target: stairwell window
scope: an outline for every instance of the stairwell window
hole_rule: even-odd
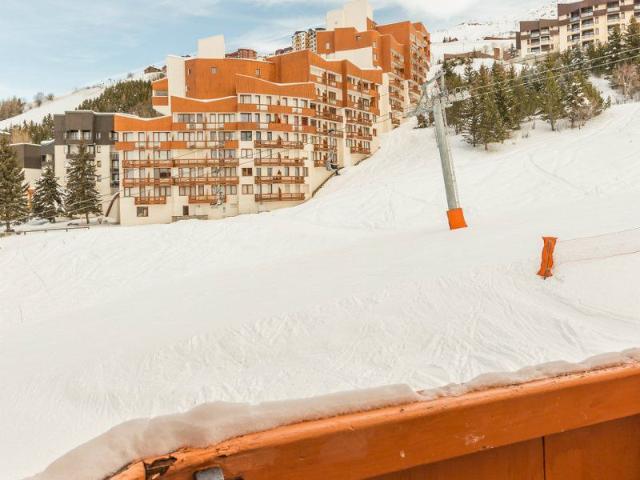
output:
[[[137,217],[148,217],[148,207],[137,207]]]
[[[249,176],[253,176],[252,169],[253,168],[242,168],[242,176],[246,177]]]
[[[256,76],[259,77],[261,76],[261,70],[262,69],[258,68],[256,70]]]
[[[213,66],[215,67],[211,67],[211,74],[215,75],[216,73],[217,75],[218,71],[217,67]]]
[[[242,185],[242,194],[246,194],[245,195],[249,194],[253,194],[253,185]]]

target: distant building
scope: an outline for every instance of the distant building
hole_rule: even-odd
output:
[[[282,55],[293,52],[293,47],[287,47],[285,48],[279,49],[275,51],[274,55]]]
[[[10,144],[10,146],[15,152],[18,166],[23,169],[25,177],[25,181],[29,186],[28,194],[31,196],[35,187],[36,182],[41,176],[44,160],[42,150],[42,145],[25,143]]]
[[[314,53],[317,52],[317,33],[327,30],[324,28],[313,28],[307,30],[299,31],[295,32],[292,38],[292,47],[293,51],[298,51],[307,49],[313,51]]]
[[[250,59],[257,60],[257,52],[252,49],[243,48],[239,48],[235,52],[229,53],[224,56],[227,58]]]
[[[69,111],[64,114],[54,115],[55,149],[54,159],[55,167],[55,173],[59,180],[62,187],[66,186],[66,176],[70,155],[77,152],[80,144],[84,144],[95,162],[97,178],[96,183],[103,205],[103,212],[106,214],[114,194],[119,191],[120,181],[119,173],[120,169],[118,152],[114,149],[114,145],[116,136],[114,132],[114,114],[106,113],[97,113],[90,111]]]
[[[578,2],[557,4],[557,19],[543,19],[520,22],[520,29],[516,37],[516,46],[522,56],[537,55],[555,51],[563,52],[569,48],[578,46],[584,48],[591,44],[608,42],[610,33],[618,26],[623,32],[633,17],[640,20],[640,0],[616,0],[612,1],[596,0],[583,0]]]
[[[162,73],[162,71],[161,69],[154,66],[149,66],[144,70],[144,74],[151,74],[158,73]]]

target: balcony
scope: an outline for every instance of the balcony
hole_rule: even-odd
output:
[[[330,151],[337,150],[337,148],[335,145],[333,146],[326,144],[314,144],[314,151]]]
[[[365,147],[361,146],[357,147],[351,146],[350,150],[352,154],[360,154],[369,155],[371,154],[371,150],[369,147]]]
[[[304,166],[304,158],[291,158],[271,157],[268,158],[255,158],[254,162],[256,166]]]
[[[305,177],[301,176],[285,176],[277,175],[275,176],[265,176],[255,177],[256,184],[305,184]]]
[[[315,115],[318,119],[319,118],[340,123],[342,123],[344,119],[344,117],[343,116],[328,112],[319,112]]]
[[[202,176],[200,177],[179,177],[174,179],[174,183],[175,185],[184,187],[198,185],[239,185],[239,178],[236,176]]]
[[[191,196],[191,194],[188,198],[188,204],[216,204],[225,203],[227,197],[223,195],[222,196],[214,195],[201,195]]]
[[[255,194],[255,202],[263,202],[286,201],[305,201],[305,193],[272,193],[270,194]]]
[[[360,132],[347,132],[347,138],[353,139],[357,139],[370,141],[373,140],[373,136],[371,134],[367,134]]]
[[[344,133],[342,131],[338,131],[329,129],[321,129],[323,130],[318,130],[317,133],[324,136],[329,136],[337,138],[342,138],[344,137]]]
[[[303,142],[297,141],[271,140],[256,140],[254,143],[255,148],[264,148],[287,149],[295,149],[300,150],[304,148]]]
[[[151,197],[153,196],[145,196],[143,197],[135,197],[135,205],[165,205],[167,202],[167,197],[165,196]]]
[[[173,160],[168,160],[147,159],[145,160],[123,160],[123,168],[135,168],[133,169],[142,168],[171,168],[173,165]]]
[[[372,120],[360,116],[358,117],[347,117],[347,123],[356,124],[367,126],[372,126],[373,124]]]
[[[218,167],[222,168],[227,167],[235,167],[239,165],[239,159],[235,158],[206,158],[202,159],[192,158],[180,158],[173,161],[175,167]]]
[[[123,187],[128,188],[136,187],[153,186],[171,186],[173,178],[169,177],[165,178],[143,177],[145,178],[123,178]]]

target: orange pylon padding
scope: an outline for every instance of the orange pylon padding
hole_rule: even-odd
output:
[[[462,207],[457,209],[449,210],[447,214],[449,225],[451,230],[467,228],[467,225],[464,217],[464,213]]]
[[[557,241],[557,237],[543,237],[544,244],[542,252],[541,266],[538,275],[546,279],[553,276],[552,270],[554,265],[554,259],[553,255]]]

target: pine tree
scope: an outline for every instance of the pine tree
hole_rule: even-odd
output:
[[[565,98],[566,114],[569,119],[571,124],[571,128],[575,128],[576,125],[580,126],[583,121],[588,118],[589,103],[585,93],[583,83],[580,74],[574,72],[567,75],[566,84],[566,94]]]
[[[480,93],[479,108],[480,106],[480,115],[478,125],[478,142],[484,146],[487,151],[489,143],[503,142],[508,136],[503,120],[499,111],[494,92],[490,86],[491,78],[488,71],[485,67],[481,67],[479,75],[479,80],[478,84]]]
[[[519,115],[516,111],[516,98],[511,87],[512,79],[508,77],[503,66],[495,61],[492,68],[492,74],[491,83],[493,83],[493,88],[495,99],[495,103],[504,126],[509,129],[517,129],[520,125]]]
[[[605,49],[605,53],[607,57],[605,61],[606,65],[604,67],[605,72],[610,75],[618,62],[622,60],[624,55],[623,50],[623,40],[620,28],[617,24],[610,29],[608,41]]]
[[[560,83],[554,75],[554,72],[547,68],[544,78],[544,82],[542,90],[540,94],[540,105],[542,112],[543,119],[549,122],[553,131],[556,131],[557,125],[557,121],[565,116],[565,110],[563,100],[563,92]]]
[[[464,101],[461,113],[461,130],[466,141],[475,148],[479,143],[479,128],[481,117],[481,109],[479,96],[472,91],[470,98]],[[466,63],[464,77],[466,87],[472,90],[477,86],[476,78],[477,76],[470,61]]]
[[[29,212],[26,194],[29,186],[25,183],[24,170],[19,167],[16,158],[15,151],[11,148],[7,139],[3,135],[0,139],[0,220],[5,226],[7,232],[11,230],[11,222],[25,218]]]
[[[41,177],[37,182],[32,200],[32,206],[33,214],[41,218],[47,219],[54,224],[55,216],[63,211],[62,206],[62,196],[61,189],[54,174],[54,170],[52,166],[46,166]]]
[[[84,214],[88,225],[89,223],[89,214],[102,214],[102,208],[98,191],[96,185],[96,173],[94,161],[87,149],[86,145],[80,144],[77,152],[70,155],[69,166],[67,170],[67,189],[64,201],[67,213],[70,217],[74,214]]]
[[[634,16],[632,17],[623,36],[625,51],[627,51],[626,55],[627,60],[636,64],[640,64],[640,43],[640,25]]]

